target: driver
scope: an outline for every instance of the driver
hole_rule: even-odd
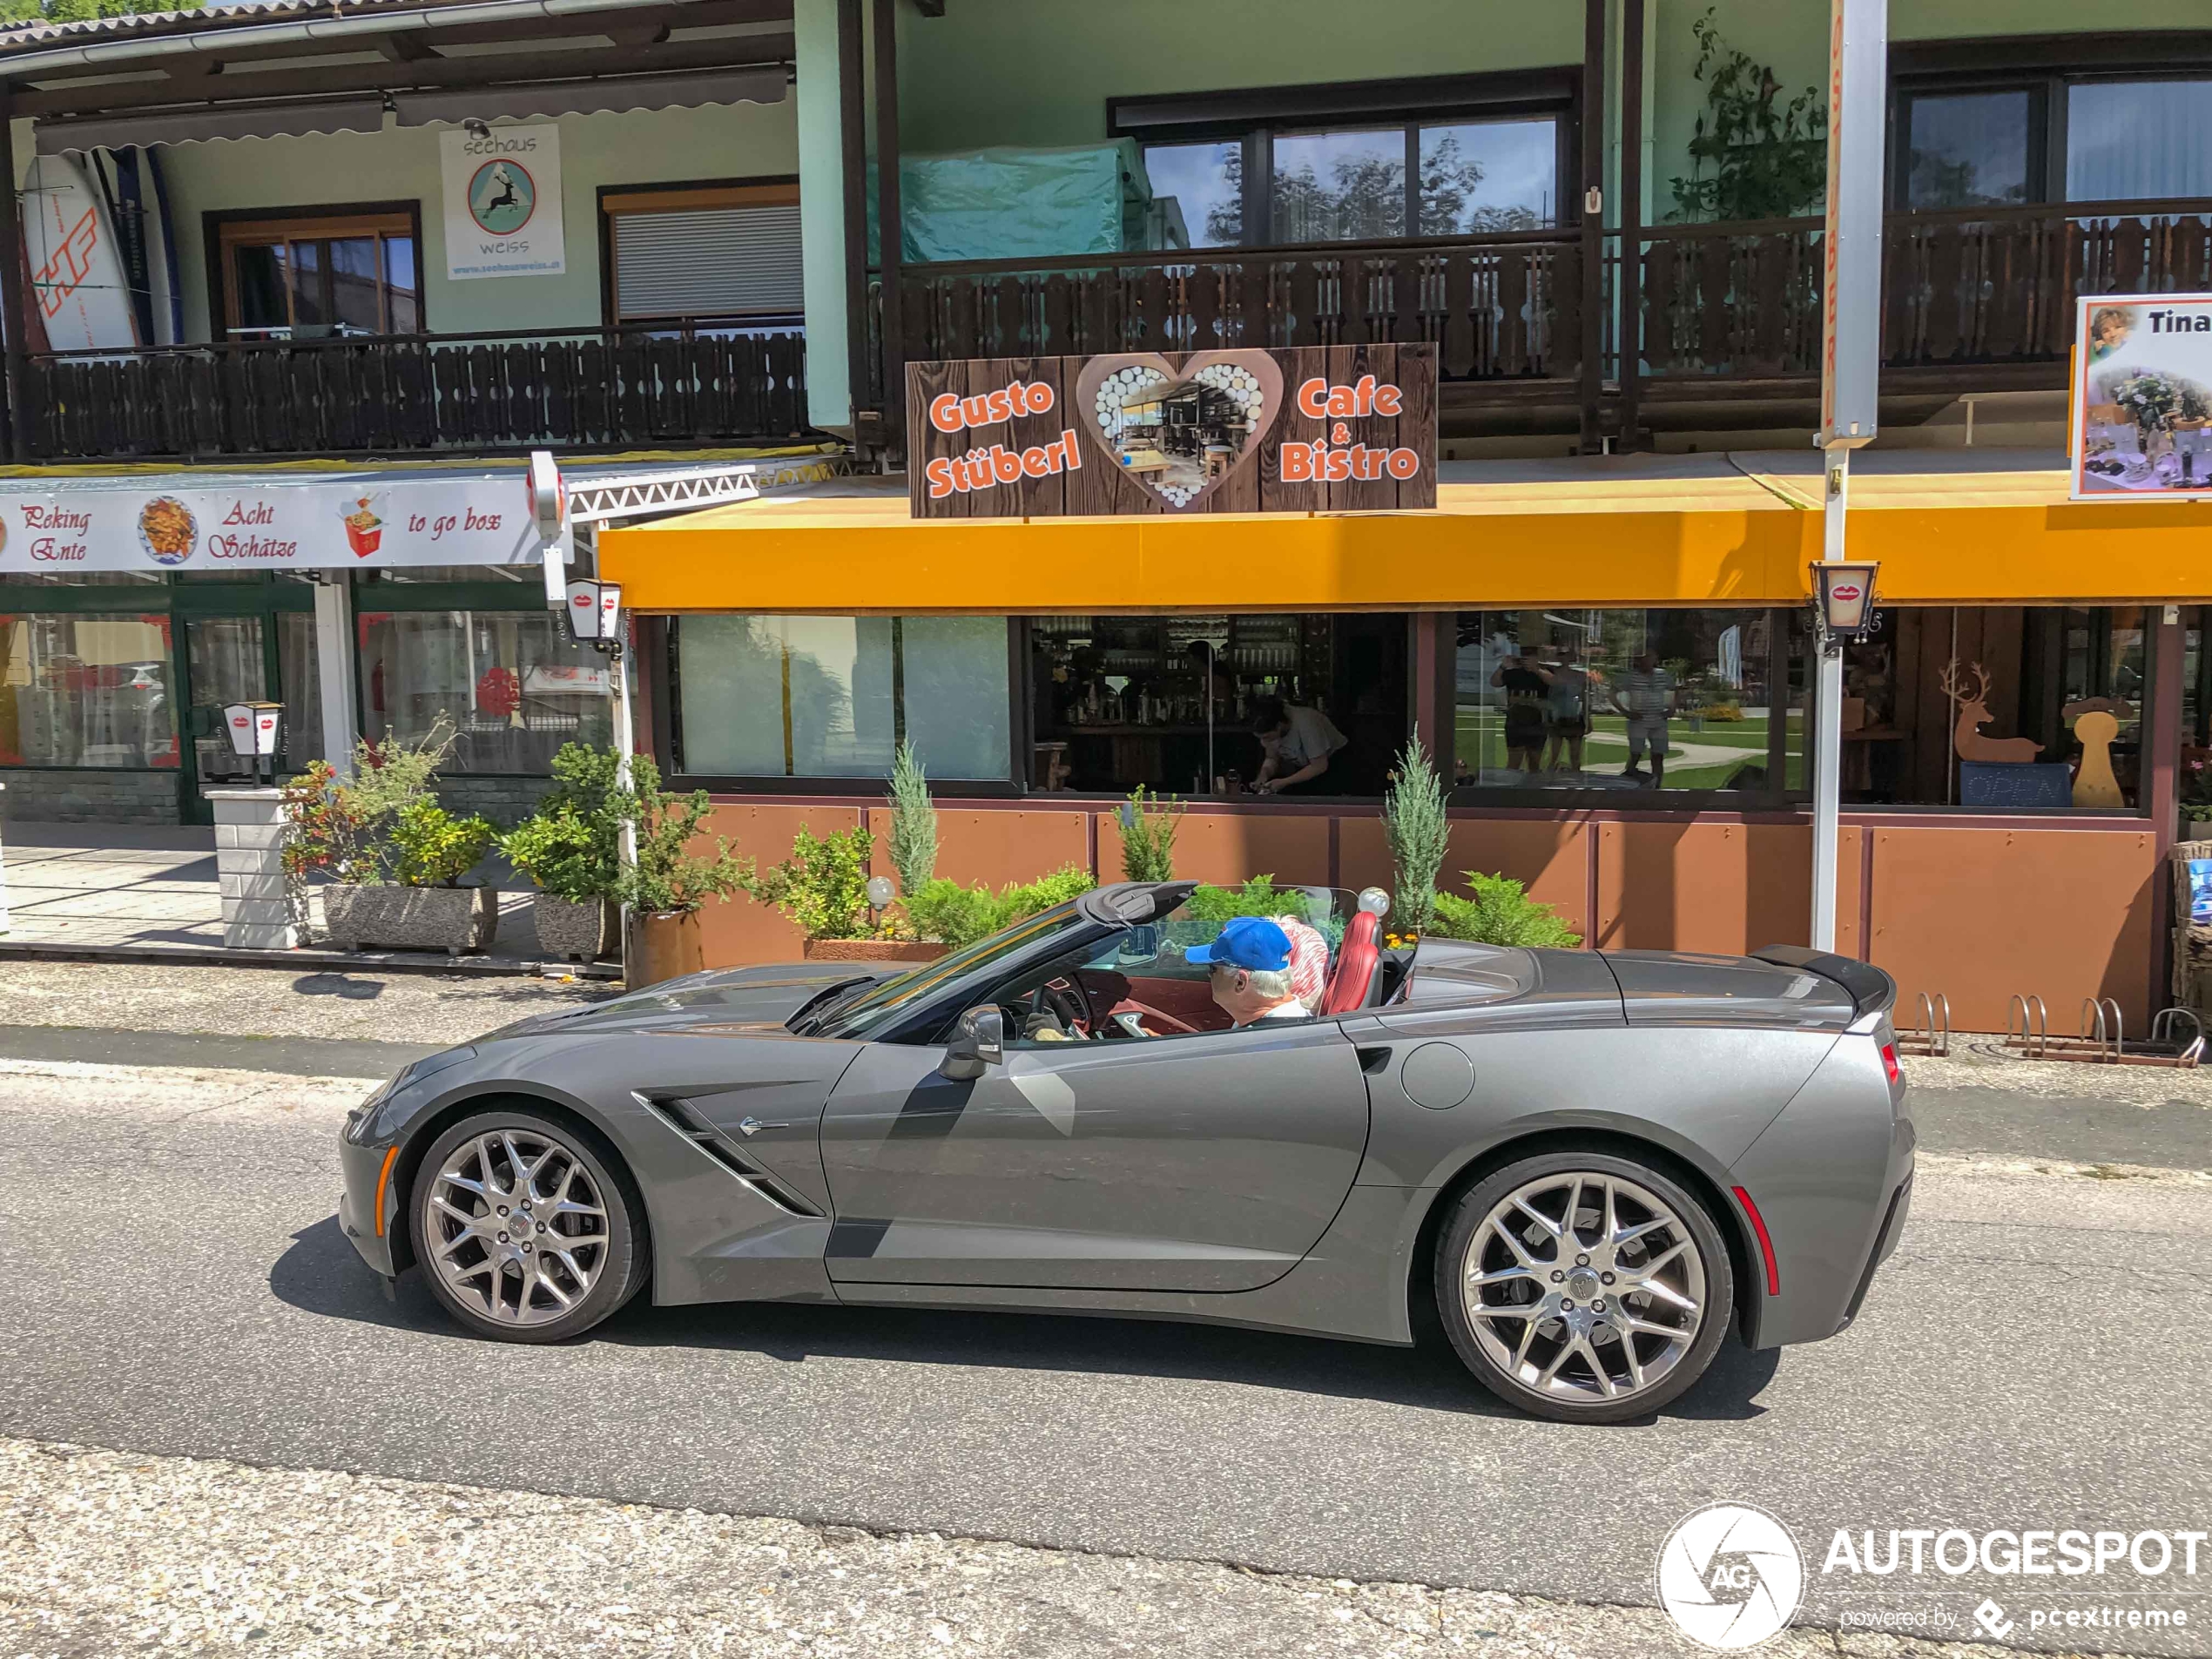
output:
[[[1230,920],[1212,945],[1187,948],[1185,961],[1211,965],[1211,989],[1213,999],[1240,1028],[1264,1020],[1309,1018],[1308,1010],[1297,995],[1291,970],[1291,941],[1283,927],[1271,918],[1246,916]]]

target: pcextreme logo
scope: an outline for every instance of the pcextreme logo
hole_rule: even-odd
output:
[[[1683,1633],[1703,1646],[1721,1650],[1747,1649],[1769,1639],[1788,1625],[1800,1604],[1804,1586],[1804,1561],[1792,1535],[1775,1516],[1755,1507],[1723,1501],[1695,1512],[1676,1525],[1662,1547],[1656,1568],[1659,1602]]]

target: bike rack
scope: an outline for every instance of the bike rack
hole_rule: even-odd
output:
[[[1921,992],[1918,999],[1920,1022],[1918,1028],[1898,1033],[1895,1043],[1898,1054],[1944,1057],[1949,1054],[1951,1042],[1951,1018],[1947,997],[1943,994]]]
[[[2205,1050],[2206,1035],[2202,1020],[2191,1010],[2177,1007],[2161,1010],[2154,1019],[2149,1037],[2130,1045],[2125,1035],[2124,1015],[2114,998],[2085,997],[2077,1036],[2052,1036],[2046,1007],[2038,995],[2015,995],[2011,998],[2003,1046],[2027,1058],[2087,1063],[2144,1065],[2195,1069]]]

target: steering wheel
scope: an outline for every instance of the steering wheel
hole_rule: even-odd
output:
[[[1195,1033],[1198,1028],[1178,1018],[1143,1002],[1126,998],[1116,1005],[1113,1013],[1116,1018],[1126,1014],[1136,1015],[1141,1022],[1147,1021],[1152,1022],[1173,1033],[1183,1034]]]
[[[1077,988],[1065,978],[1057,978],[1040,985],[1035,994],[1033,1006],[1039,1011],[1050,1012],[1069,1035],[1087,1038],[1091,1035],[1091,1011]]]

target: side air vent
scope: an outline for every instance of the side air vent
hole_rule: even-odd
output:
[[[744,1154],[687,1103],[677,1097],[651,1098],[640,1096],[639,1099],[670,1127],[758,1196],[791,1214],[819,1218],[823,1211]]]

